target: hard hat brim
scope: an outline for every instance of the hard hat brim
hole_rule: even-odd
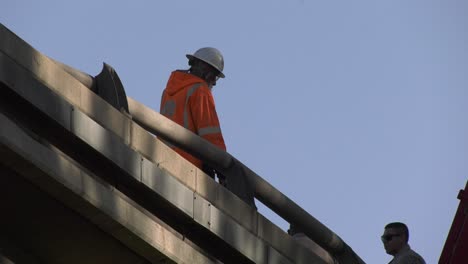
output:
[[[190,54],[186,54],[186,56],[189,60],[196,59],[200,60],[202,60],[198,58]],[[223,74],[224,73],[218,70],[219,72],[219,77],[221,78],[225,78],[225,75]],[[203,61],[209,64],[215,68],[216,70],[216,66],[211,64],[211,63],[204,60],[201,61]]]

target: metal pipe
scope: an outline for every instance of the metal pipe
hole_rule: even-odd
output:
[[[226,152],[223,151],[198,136],[131,98],[127,97],[132,118],[150,132],[174,144],[197,157],[207,162],[215,168],[223,172],[232,166],[236,166],[243,167],[247,172],[248,177],[255,187],[255,197],[290,223],[293,223],[304,229],[305,233],[320,245],[331,252],[337,253],[341,252],[344,247],[344,242],[335,234],[324,225],[304,210],[294,202],[246,166]]]
[[[344,247],[344,243],[342,239],[323,224],[286,196],[262,178],[253,172],[251,172],[249,176],[255,181],[255,190],[256,198],[288,222],[298,226],[301,230],[303,232],[322,247],[334,253],[338,253],[342,251]]]
[[[48,58],[59,66],[66,72],[72,76],[85,86],[90,89],[93,90],[94,83],[94,79],[92,76],[88,74],[71,67],[71,66],[65,64],[49,57]]]
[[[353,256],[353,260],[345,261],[341,263],[364,263],[341,238],[294,202],[246,166],[226,152],[221,150],[195,134],[170,120],[142,104],[127,96],[130,113],[134,121],[151,133],[154,134],[199,158],[205,161],[216,169],[228,173],[234,167],[240,167],[245,171],[250,181],[254,186],[255,190],[255,197],[280,216],[287,221],[301,228],[304,233],[322,247],[331,253],[336,256],[344,255],[349,256]],[[55,62],[59,65],[67,72],[87,87],[91,89],[93,84],[93,77],[59,62]]]
[[[144,105],[129,97],[127,97],[130,113],[132,115],[132,119],[148,131],[186,151],[197,157],[201,158],[210,164],[216,164],[216,167],[225,169],[230,167],[233,161],[232,157],[222,150],[212,146],[209,142],[198,136],[162,115],[156,112]]]

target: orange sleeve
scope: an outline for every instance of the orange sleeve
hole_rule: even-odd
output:
[[[226,150],[226,148],[223,137],[221,131],[219,120],[217,114],[213,97],[210,90],[205,86],[203,86],[198,89],[195,92],[190,98],[188,103],[191,110],[192,118],[194,124],[194,128],[197,134],[223,150]]]

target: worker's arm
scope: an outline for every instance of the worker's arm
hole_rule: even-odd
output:
[[[216,112],[214,100],[209,89],[205,86],[198,88],[189,100],[189,107],[190,105],[195,130],[197,134],[223,150],[226,150],[226,148],[223,137],[221,131],[219,120]]]
[[[194,122],[195,130],[198,135],[207,140],[224,151],[226,148],[223,137],[221,132],[219,120],[217,115],[213,98],[208,88],[201,86],[193,95],[190,99],[189,102],[191,108],[192,118]],[[207,164],[203,162],[202,169],[203,171],[213,178],[216,174],[221,185],[225,186],[226,182],[226,178]]]

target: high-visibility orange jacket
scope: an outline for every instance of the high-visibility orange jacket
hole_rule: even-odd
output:
[[[213,97],[211,91],[204,80],[185,71],[180,70],[172,72],[165,89],[162,95],[160,113],[173,121],[197,134],[223,150],[227,150],[222,135]],[[178,148],[171,146],[175,151],[202,170],[202,161],[185,152]]]

